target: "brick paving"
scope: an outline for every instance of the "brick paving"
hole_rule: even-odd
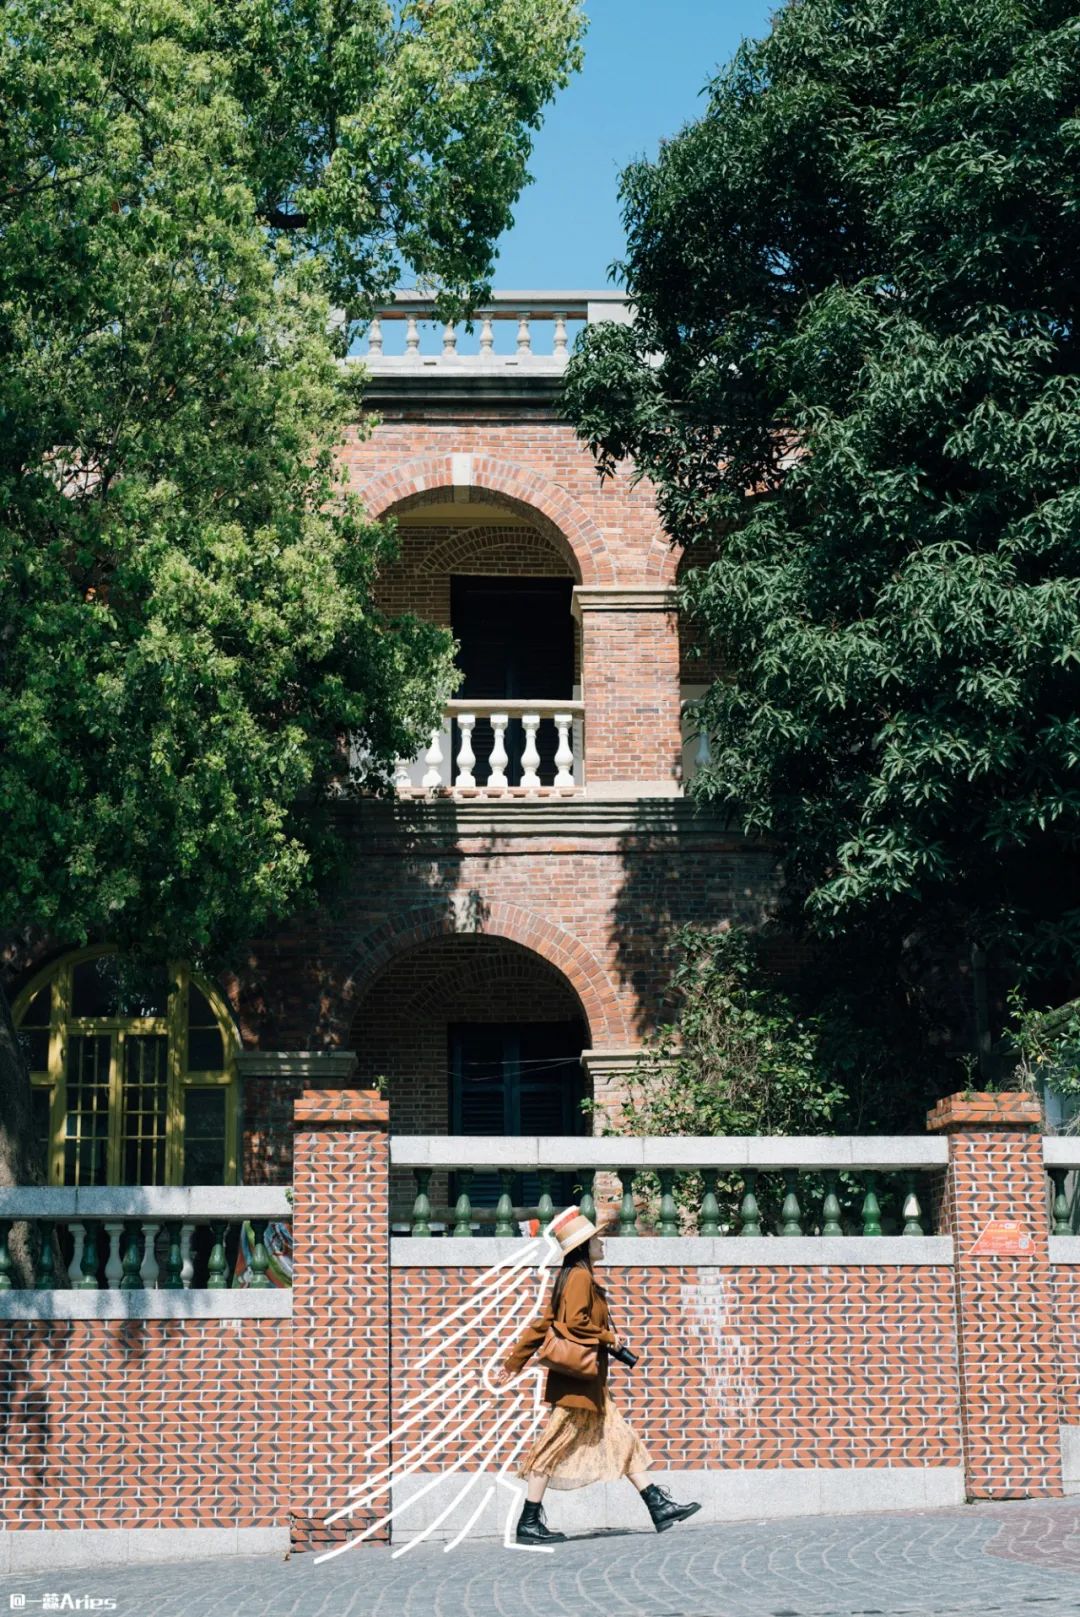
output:
[[[1080,1501],[982,1505],[947,1510],[678,1527],[663,1535],[609,1531],[573,1538],[549,1556],[506,1549],[492,1542],[465,1542],[448,1553],[439,1545],[422,1545],[397,1559],[384,1547],[361,1546],[317,1567],[311,1555],[190,1561],[164,1566],[106,1568],[0,1578],[0,1613],[11,1610],[10,1594],[22,1594],[28,1615],[42,1611],[45,1592],[114,1599],[117,1617],[951,1617],[955,1613],[1001,1614],[1005,1617],[1053,1617],[1080,1612]]]

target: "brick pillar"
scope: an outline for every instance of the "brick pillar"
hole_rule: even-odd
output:
[[[939,1228],[954,1240],[956,1300],[966,1483],[969,1500],[1054,1497],[1062,1495],[1059,1419],[1054,1372],[1054,1343],[1047,1196],[1038,1101],[1028,1094],[958,1094],[942,1100],[927,1116],[928,1129],[949,1136],[949,1167],[943,1190]]]
[[[656,587],[611,586],[575,586],[572,603],[582,629],[582,695],[585,705],[585,780],[589,789],[644,787],[662,795],[677,792],[681,763],[681,731],[678,628],[674,610],[673,591]]]
[[[388,1192],[388,1102],[374,1091],[305,1091],[295,1101],[292,1324],[295,1373],[290,1418],[290,1525],[293,1550],[319,1550],[352,1538],[390,1507],[388,1496],[375,1511],[359,1512],[328,1525],[325,1519],[348,1502],[350,1488],[364,1481],[368,1447],[390,1430],[390,1294]],[[385,1529],[370,1541],[387,1541]]]

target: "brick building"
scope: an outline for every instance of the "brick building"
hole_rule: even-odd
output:
[[[522,1255],[521,1208],[594,1198],[619,1215],[602,1267],[616,1322],[643,1354],[616,1397],[647,1443],[659,1480],[704,1503],[698,1521],[1080,1492],[1079,1237],[1073,1233],[1080,1145],[1039,1137],[1040,1107],[1029,1095],[953,1096],[931,1114],[927,1136],[819,1139],[607,1139],[598,1137],[663,1006],[671,935],[684,920],[761,919],[774,894],[771,856],[692,807],[683,790],[698,753],[691,704],[710,674],[671,607],[678,561],[628,470],[604,486],[557,411],[557,386],[574,320],[621,317],[618,298],[524,293],[495,300],[466,355],[454,332],[428,353],[408,298],[372,329],[369,362],[379,425],[347,446],[350,476],[373,514],[399,520],[401,559],[381,578],[382,599],[454,629],[465,684],[421,758],[399,761],[396,797],[339,805],[356,877],[315,913],[254,941],[235,975],[207,983],[176,962],[129,997],[102,948],[33,962],[13,981],[48,1186],[0,1189],[0,1573],[100,1562],[303,1549],[335,1554],[367,1541],[499,1531],[511,1501],[503,1471],[543,1411],[521,1402],[447,1426],[440,1397],[483,1393],[478,1376],[535,1305],[541,1242]],[[624,1483],[589,1490],[551,1518],[572,1530],[643,1527],[641,1506]],[[8,1232],[25,1220],[47,1235],[30,1285],[14,1275]],[[681,1171],[701,1175],[700,1214],[681,1228],[669,1192]],[[646,1228],[634,1199],[635,1175],[648,1167],[662,1184],[658,1228]],[[714,1191],[718,1174],[742,1182],[739,1219],[722,1224]],[[897,1175],[904,1225],[882,1228],[877,1189]]]
[[[624,301],[610,294],[498,295],[470,339],[448,331],[440,353],[420,341],[431,306],[405,296],[369,334],[370,403],[381,419],[369,436],[357,431],[345,450],[351,482],[373,517],[397,519],[402,554],[379,581],[380,602],[454,630],[464,684],[425,756],[400,762],[398,799],[341,806],[339,831],[355,850],[355,883],[269,937],[256,939],[235,977],[155,994],[127,1021],[100,981],[103,964],[93,957],[46,961],[16,982],[16,1014],[32,1046],[38,1134],[52,1183],[285,1183],[291,1172],[292,1105],[302,1088],[387,1079],[394,1131],[516,1134],[600,1132],[579,1102],[616,1103],[627,1065],[661,1013],[671,933],[681,921],[761,917],[770,897],[769,856],[691,805],[683,790],[695,758],[691,704],[710,672],[671,606],[678,559],[659,525],[647,486],[633,484],[629,468],[602,485],[587,451],[560,417],[556,396],[572,330],[586,320],[624,318]]]

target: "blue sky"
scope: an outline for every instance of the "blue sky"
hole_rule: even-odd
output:
[[[745,37],[760,37],[767,32],[775,0],[585,0],[590,23],[585,43],[585,67],[549,109],[529,166],[535,178],[518,202],[514,227],[501,240],[494,284],[497,289],[600,288],[608,285],[607,267],[624,249],[616,193],[619,170],[635,157],[655,154],[658,142],[701,113],[703,86]]]

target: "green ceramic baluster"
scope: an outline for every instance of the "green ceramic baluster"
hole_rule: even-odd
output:
[[[272,1283],[268,1277],[269,1257],[265,1244],[266,1219],[260,1220],[252,1220],[251,1225],[252,1236],[251,1263],[252,1275],[250,1287],[263,1289],[271,1287]]]
[[[703,1237],[720,1236],[720,1217],[717,1190],[718,1174],[706,1172],[703,1176],[704,1191],[699,1218],[699,1234]]]
[[[183,1267],[183,1259],[180,1235],[180,1222],[171,1220],[166,1226],[167,1242],[166,1274],[161,1289],[183,1289],[182,1271]]]
[[[513,1237],[519,1233],[514,1222],[512,1193],[513,1173],[509,1170],[500,1170],[499,1174],[501,1188],[501,1192],[497,1202],[495,1232],[496,1237]]]
[[[38,1259],[36,1283],[39,1289],[51,1290],[55,1288],[55,1264],[52,1240],[53,1240],[54,1220],[42,1220],[37,1224],[40,1235],[40,1251]]]
[[[658,1176],[660,1185],[659,1230],[660,1237],[677,1237],[680,1233],[680,1226],[678,1212],[673,1193],[675,1174],[674,1169],[658,1169]]]
[[[129,1220],[124,1223],[122,1238],[122,1272],[118,1288],[126,1291],[144,1289],[140,1273],[141,1255],[141,1229],[138,1222]]]
[[[740,1207],[740,1237],[760,1237],[762,1233],[758,1203],[756,1198],[757,1170],[749,1169],[743,1174],[744,1192]]]
[[[788,1169],[784,1171],[785,1193],[781,1210],[781,1236],[798,1237],[802,1235],[801,1212],[797,1194],[798,1170]]]
[[[619,1173],[622,1194],[620,1208],[618,1230],[619,1236],[623,1238],[636,1238],[639,1234],[637,1227],[637,1213],[633,1193],[633,1185],[635,1174],[634,1169],[622,1169]]]
[[[822,1207],[823,1218],[821,1232],[822,1237],[842,1236],[843,1232],[840,1216],[841,1211],[837,1193],[838,1177],[837,1172],[827,1172],[825,1176],[826,1192]]]
[[[903,1206],[904,1223],[902,1232],[904,1236],[922,1236],[924,1231],[921,1219],[921,1208],[916,1191],[916,1178],[914,1173],[908,1173],[905,1177],[905,1196]]]
[[[416,1190],[414,1201],[410,1233],[412,1237],[428,1237],[431,1233],[429,1220],[431,1210],[428,1192],[432,1170],[424,1168],[415,1168],[413,1174]]]
[[[1070,1234],[1069,1209],[1065,1188],[1066,1181],[1069,1170],[1065,1168],[1052,1168],[1050,1172],[1054,1190],[1052,1214],[1053,1218],[1052,1234],[1058,1236]]]
[[[458,1169],[457,1177],[459,1190],[454,1210],[453,1235],[457,1237],[471,1237],[473,1233],[472,1226],[472,1211],[469,1191],[471,1185],[472,1169]]]
[[[877,1187],[877,1177],[875,1173],[869,1172],[865,1174],[866,1190],[862,1207],[862,1232],[864,1237],[875,1237],[883,1235],[880,1220],[880,1208],[876,1191]]]
[[[549,1168],[539,1170],[540,1192],[537,1209],[537,1213],[541,1231],[554,1219],[554,1206],[551,1190],[554,1174]]]
[[[229,1284],[225,1247],[227,1227],[227,1220],[211,1219],[209,1225],[212,1237],[212,1244],[208,1262],[207,1289],[226,1289]]]
[[[582,1214],[592,1222],[596,1223],[596,1212],[593,1194],[593,1188],[595,1180],[595,1171],[591,1169],[581,1171],[580,1178],[582,1189],[579,1205]]]
[[[13,1265],[8,1244],[12,1220],[0,1220],[0,1291],[5,1291],[13,1289],[12,1271]]]
[[[85,1223],[85,1234],[80,1267],[82,1276],[75,1284],[75,1289],[99,1289],[97,1276],[98,1266],[98,1222],[88,1219]]]

